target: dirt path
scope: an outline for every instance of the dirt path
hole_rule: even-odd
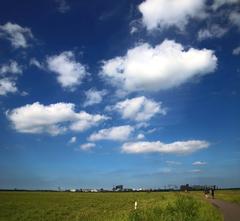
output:
[[[237,204],[232,203],[216,199],[210,199],[210,201],[212,204],[220,209],[224,215],[224,221],[240,221],[240,206]]]

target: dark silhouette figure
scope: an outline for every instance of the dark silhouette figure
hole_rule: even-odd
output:
[[[212,187],[211,190],[212,199],[214,199],[215,189],[216,188]]]

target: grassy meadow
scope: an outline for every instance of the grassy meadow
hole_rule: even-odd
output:
[[[153,192],[149,193],[143,192],[113,193],[79,193],[57,192],[0,192],[0,221],[223,221],[222,216],[217,209],[208,203],[200,194],[190,193],[164,192]],[[134,202],[138,201],[138,208],[134,211]]]
[[[221,191],[217,191],[217,193],[216,197],[219,199],[231,202],[240,204],[240,190],[219,190]]]

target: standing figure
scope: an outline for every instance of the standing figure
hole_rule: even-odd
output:
[[[215,189],[216,188],[212,187],[211,190],[212,199],[214,199]]]

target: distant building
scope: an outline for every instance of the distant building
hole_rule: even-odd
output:
[[[200,185],[191,185],[191,186],[188,184],[184,185],[181,185],[180,188],[181,191],[187,191],[185,192],[190,191],[202,191],[206,189],[210,189],[212,188],[216,189],[216,186],[212,186]]]
[[[91,189],[82,189],[82,192],[91,192]]]
[[[115,191],[123,191],[123,185],[118,185],[114,186],[112,190]]]
[[[180,190],[183,191],[187,192],[193,189],[192,188],[192,187],[188,185],[190,184],[185,184],[187,185],[182,185],[180,186]]]

